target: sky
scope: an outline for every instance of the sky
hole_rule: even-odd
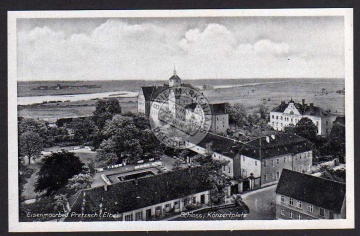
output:
[[[121,80],[134,79],[157,80],[168,79],[172,74],[175,63],[177,74],[184,79],[208,79],[249,78],[344,78],[344,18],[340,16],[314,17],[282,17],[242,17],[132,18],[111,18],[35,19],[17,19],[17,79],[23,81],[42,80]]]

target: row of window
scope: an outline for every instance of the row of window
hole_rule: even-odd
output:
[[[308,204],[307,211],[313,214],[314,208],[312,204]],[[323,217],[325,217],[325,209],[321,208],[319,208],[319,215]],[[297,201],[296,207],[300,209],[302,209],[303,203],[302,205],[302,201]],[[289,205],[294,206],[294,200],[293,198],[289,198]],[[334,217],[334,213],[330,211],[329,212],[329,219],[333,219]],[[285,198],[282,194],[281,197],[281,203],[285,204]]]
[[[272,166],[274,166],[275,160],[273,159],[274,160],[270,160],[271,167]],[[280,164],[280,158],[278,158],[277,157],[276,162],[277,165]],[[267,162],[265,159],[263,162],[263,166],[265,167],[267,166]],[[286,161],[287,157],[285,157],[287,156],[283,157],[283,162],[285,163],[287,160]],[[291,157],[289,155],[289,161],[291,161]]]
[[[275,119],[276,118],[276,120],[280,120],[284,120],[290,122],[288,121],[292,122],[295,121],[296,123],[300,120],[298,119],[289,118],[287,117],[283,118],[283,116],[280,116],[280,119],[279,118],[279,116],[276,116],[276,117],[273,115],[272,114],[272,119]],[[277,122],[276,124],[278,124]],[[274,122],[273,123],[274,125]]]
[[[320,208],[320,216],[326,217],[325,216],[325,212],[323,208]],[[290,210],[289,213],[289,218],[294,219],[294,212]],[[334,213],[331,211],[329,211],[329,219],[334,219]],[[284,207],[283,209],[282,207],[280,213],[282,216],[286,216],[285,211]],[[298,220],[301,220],[302,218],[301,214],[298,214],[297,217]]]
[[[278,180],[280,177],[280,173],[278,170],[275,174],[273,173],[270,174],[270,179],[268,179],[268,175],[266,173],[264,176],[264,181],[273,180]]]

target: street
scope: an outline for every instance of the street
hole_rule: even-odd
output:
[[[271,220],[275,219],[276,212],[275,205],[275,194],[276,186],[278,185],[272,185],[267,187],[252,191],[241,195],[244,203],[249,207],[250,211],[251,212],[247,215],[246,220]]]

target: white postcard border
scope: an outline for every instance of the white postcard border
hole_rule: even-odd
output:
[[[172,230],[261,230],[284,229],[339,229],[354,228],[354,198],[354,125],[353,76],[353,10],[349,8],[330,9],[301,9],[223,10],[157,10],[111,11],[16,11],[8,12],[8,164],[9,176],[8,180],[9,192],[9,232],[57,232],[62,231],[66,232],[77,231],[149,231]],[[340,220],[321,220],[321,222],[312,220],[290,221],[268,220],[222,221],[201,221],[135,222],[19,222],[18,184],[17,117],[17,87],[16,20],[20,18],[77,18],[142,17],[235,17],[255,16],[344,16],[345,32],[345,87],[346,91],[345,100],[346,122],[346,154],[347,158],[346,169],[346,202],[347,206],[346,219]]]

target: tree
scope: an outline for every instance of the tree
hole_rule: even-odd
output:
[[[295,128],[295,133],[300,136],[309,140],[310,141],[314,141],[317,134],[317,128],[313,122],[312,121],[312,120],[306,117],[305,117],[301,119],[300,120],[296,125]]]
[[[110,99],[102,99],[97,101],[95,110],[93,113],[93,118],[96,125],[101,129],[103,128],[107,120],[111,120],[114,115],[117,114],[121,114],[121,107],[118,100],[116,98],[112,98]]]
[[[25,131],[27,132],[21,134],[19,140],[19,147],[21,155],[26,156],[28,157],[29,163],[30,165],[31,163],[31,158],[37,158],[40,154],[43,149],[43,139],[36,133],[32,131]]]
[[[53,153],[49,156],[45,157],[42,162],[38,174],[37,182],[35,184],[35,191],[38,192],[46,191],[46,194],[49,195],[63,187],[67,184],[69,179],[83,171],[84,164],[80,160],[75,154],[63,150],[62,152],[57,153]]]
[[[88,118],[82,119],[75,118],[68,126],[74,130],[74,139],[78,141],[80,144],[84,144],[84,142],[88,142],[93,141],[96,136],[98,135],[99,131],[97,127],[92,120],[93,119]]]
[[[269,112],[267,107],[265,105],[261,104],[259,106],[259,111],[258,111],[260,115],[260,118],[266,120],[268,119]]]
[[[67,212],[66,208],[67,202],[68,202],[65,194],[60,194],[55,196],[54,197],[54,201],[55,199],[54,206],[54,210],[58,210],[61,209],[64,211],[62,212]]]
[[[115,153],[111,152],[107,152],[103,149],[99,149],[98,148],[96,157],[97,163],[97,165],[103,167],[103,166],[117,164],[117,163],[119,159]]]
[[[92,179],[91,175],[88,173],[81,173],[77,175],[75,175],[69,179],[67,186],[67,188],[74,190],[76,192],[80,191],[78,190],[86,189],[91,187]]]
[[[237,103],[236,103],[232,106],[228,103],[227,102],[226,109],[229,115],[229,123],[234,124],[238,126],[242,126],[245,124],[245,120],[247,115],[246,110],[243,104]]]

